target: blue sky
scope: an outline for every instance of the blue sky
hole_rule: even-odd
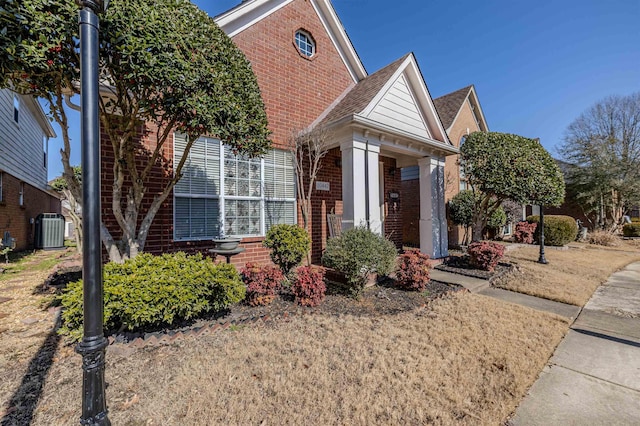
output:
[[[640,89],[640,0],[560,0],[540,0],[536,2],[517,0],[413,0],[397,1],[365,0],[333,0],[333,4],[358,54],[368,72],[372,73],[408,52],[414,52],[432,97],[438,97],[474,83],[490,130],[541,138],[543,145],[554,155],[568,125],[591,105],[609,95],[628,95]],[[195,4],[213,17],[238,4],[239,0],[194,0]],[[59,157],[60,141],[52,140],[50,146],[49,178],[53,178],[61,173]],[[73,124],[74,148],[72,162],[79,163],[79,125]]]

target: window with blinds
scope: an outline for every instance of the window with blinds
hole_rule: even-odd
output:
[[[241,156],[237,156],[217,139],[205,137],[201,137],[193,145],[182,169],[183,176],[174,188],[174,240],[198,240],[216,238],[223,236],[263,236],[272,225],[281,223],[296,224],[295,179],[291,154],[281,150],[272,150],[262,159],[251,159]],[[174,138],[174,165],[178,164],[186,148],[187,143],[185,135],[176,134]]]

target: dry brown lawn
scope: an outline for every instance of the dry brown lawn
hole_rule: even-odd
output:
[[[617,247],[608,247],[598,246],[581,243],[572,243],[570,250],[558,250],[547,248],[544,252],[549,263],[545,265],[538,264],[539,250],[537,246],[519,248],[507,253],[506,260],[517,264],[518,272],[508,275],[494,284],[502,288],[579,306],[584,306],[598,286],[607,280],[609,275],[630,263],[640,260],[640,247],[626,241]]]
[[[458,293],[430,304],[426,308],[397,315],[373,317],[303,315],[264,324],[231,329],[199,337],[189,337],[165,346],[141,350],[127,357],[108,352],[107,394],[112,424],[127,425],[270,425],[289,424],[322,425],[345,424],[500,424],[509,416],[543,367],[568,328],[566,319],[469,293]],[[81,372],[80,357],[65,348],[56,355],[34,415],[33,425],[76,424],[79,415]],[[2,372],[3,380],[13,386],[3,386],[2,398],[6,398],[7,390],[19,383],[23,369]]]

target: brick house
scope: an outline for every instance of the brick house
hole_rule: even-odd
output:
[[[433,100],[449,138],[455,147],[458,149],[466,136],[476,131],[489,131],[474,85],[471,85],[440,97]],[[420,195],[418,173],[417,167],[410,167],[402,170],[402,197],[408,201],[403,210],[404,244],[415,246],[419,243],[419,231],[416,219],[419,215]],[[467,189],[467,185],[461,174],[459,164],[459,154],[445,158],[445,202],[449,201],[461,190]],[[457,245],[462,242],[464,230],[448,221],[448,238],[450,245]]]
[[[48,166],[47,162],[48,140],[55,134],[39,103],[32,97],[19,95],[3,88],[0,92],[0,238],[8,231],[12,237],[16,239],[16,250],[23,250],[34,247],[34,223],[37,215],[47,212],[60,213],[60,201],[56,195],[50,191],[47,181]]]
[[[409,53],[373,74],[367,74],[329,0],[247,0],[214,19],[248,57],[258,81],[266,108],[274,149],[261,159],[251,160],[237,157],[214,137],[203,137],[193,146],[181,180],[156,217],[147,241],[146,250],[154,252],[182,250],[204,250],[212,246],[211,239],[221,235],[242,237],[241,246],[247,250],[231,260],[237,265],[249,261],[268,262],[268,251],[261,246],[267,228],[276,223],[300,223],[292,161],[286,147],[291,135],[300,130],[321,126],[330,132],[333,147],[325,158],[313,195],[311,226],[313,259],[318,261],[328,237],[327,213],[341,214],[343,229],[362,224],[389,237],[400,248],[403,240],[401,184],[400,169],[416,165],[420,172],[419,190],[422,195],[420,209],[421,250],[436,258],[448,255],[444,197],[444,159],[459,152],[447,136],[413,54]],[[110,205],[109,171],[113,162],[103,137],[103,206]],[[174,133],[173,143],[164,150],[164,157],[175,162],[183,153],[185,138]],[[168,170],[157,174],[157,184],[167,181]],[[105,211],[107,226],[117,232]],[[151,147],[154,142],[143,138],[142,143]]]

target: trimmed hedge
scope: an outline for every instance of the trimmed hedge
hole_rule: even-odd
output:
[[[242,300],[245,295],[245,287],[233,265],[217,264],[199,254],[190,256],[178,251],[178,253],[159,256],[143,253],[120,264],[111,262],[104,266],[104,327],[107,332],[165,326],[209,312],[219,311]],[[69,284],[60,298],[63,308],[61,333],[78,340],[83,336],[83,285],[82,280]]]
[[[311,245],[311,241],[307,232],[301,226],[286,224],[278,224],[271,227],[266,234],[263,246],[271,249],[270,256],[274,264],[278,265],[284,274],[288,274],[293,268],[299,265],[305,256],[309,253]]]
[[[623,227],[623,236],[626,237],[640,237],[640,223],[631,223],[629,224],[625,224]]]
[[[578,231],[575,219],[569,216],[561,215],[544,215],[544,241],[545,245],[554,246],[563,246],[575,240],[577,236],[577,231]],[[527,222],[539,224],[539,216],[537,215],[527,216]],[[540,242],[540,228],[538,225],[534,234],[536,242]]]

